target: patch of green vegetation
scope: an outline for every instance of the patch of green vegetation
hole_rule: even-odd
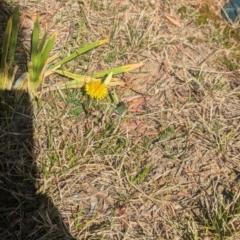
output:
[[[165,140],[171,137],[175,132],[175,131],[173,127],[167,127],[161,131],[160,136],[152,143],[160,143]]]
[[[196,222],[192,219],[190,219],[187,224],[181,225],[180,224],[180,228],[182,229],[178,230],[180,232],[180,236],[181,235],[183,240],[199,240],[199,238],[198,227],[197,222]]]
[[[69,140],[66,144],[65,153],[64,153],[66,157],[66,161],[67,161],[69,167],[71,167],[75,165],[75,163],[77,152],[76,152],[77,150],[75,146],[75,144],[74,144],[70,141]]]
[[[102,2],[94,0],[91,0],[89,4],[91,8],[95,10],[96,11],[100,11],[98,12],[105,11],[111,10],[111,4],[107,4],[107,5]]]
[[[87,26],[88,22],[86,18],[80,18],[78,22],[78,31],[81,32],[86,30],[87,28]]]
[[[213,119],[212,125],[212,129],[215,134],[213,137],[214,140],[217,148],[218,153],[219,152],[223,152],[226,148],[226,147],[229,143],[230,142],[235,138],[236,134],[234,131],[230,131],[228,128],[224,127],[223,128],[224,124],[218,119]]]
[[[209,41],[213,41],[219,44],[225,46],[228,50],[236,45],[236,41],[239,42],[240,40],[240,29],[238,28],[234,28],[230,25],[226,25],[223,30],[221,24],[223,21],[223,19],[219,17],[216,13],[216,12],[215,8],[211,2],[207,1],[205,1],[205,2],[199,10],[198,15],[196,21],[198,25],[204,25],[208,24],[209,20],[213,22],[214,30],[211,30],[210,35],[208,35],[208,37]],[[193,40],[190,37],[190,41]]]
[[[58,163],[59,158],[57,154],[56,153],[52,153],[52,155],[51,153],[48,159],[49,166],[49,170],[50,172],[53,166],[54,166],[57,161]]]
[[[152,169],[152,166],[151,165],[146,167],[138,173],[133,179],[133,181],[132,179],[133,184],[137,184],[144,180],[144,179]]]
[[[216,43],[221,45],[225,47],[226,49],[230,49],[232,53],[236,52],[240,52],[240,48],[238,44],[237,44],[240,40],[240,29],[238,28],[234,28],[229,25],[226,25],[222,30],[216,23],[215,26],[215,30],[213,39]]]
[[[228,57],[222,57],[224,58],[219,58],[218,61],[223,64],[231,71],[235,71],[239,69],[239,65],[238,65],[232,61],[227,58]]]
[[[239,195],[234,197],[236,198],[231,202],[230,202],[221,196],[216,196],[216,201],[215,206],[209,207],[211,206],[201,206],[202,214],[198,215],[198,218],[201,223],[202,227],[205,231],[206,232],[211,232],[215,238],[213,239],[223,239],[224,237],[228,237],[233,235],[235,232],[240,230],[239,220],[240,208],[240,199]]]
[[[195,210],[192,211],[193,215],[189,215],[188,223],[181,224],[182,220],[178,218],[179,224],[175,227],[182,240],[189,240],[212,239],[219,240],[228,239],[233,236],[240,231],[240,222],[239,218],[240,210],[240,197],[238,192],[233,196],[232,192],[227,192],[228,196],[215,192],[211,198],[205,196],[205,200],[200,201],[198,210],[201,212],[195,212]],[[233,239],[238,239],[236,238],[230,238]]]
[[[49,151],[49,153],[48,153],[44,163],[41,168],[42,169],[38,169],[43,173],[45,179],[48,179],[52,177],[52,172],[51,172],[53,167],[57,164],[58,164],[59,158],[59,157],[56,153],[55,151]]]
[[[114,130],[114,128],[109,128],[108,131],[102,131],[96,139],[94,139],[98,142],[95,142],[95,153],[101,154],[103,155],[108,154],[122,153],[125,151],[126,147],[126,141],[124,141],[124,139],[119,136],[114,136],[110,137],[112,134]],[[100,134],[102,134],[102,137],[100,137]],[[101,141],[102,138],[104,138],[105,139]]]
[[[78,211],[73,214],[73,220],[74,228],[78,230],[80,230],[82,226],[81,224],[82,222],[83,214],[83,210],[81,207]]]
[[[78,118],[83,112],[83,107],[81,103],[80,102],[83,96],[83,90],[81,89],[66,89],[66,96],[65,100],[67,103],[69,107],[69,110],[68,115],[73,118]]]
[[[240,40],[240,29],[238,28],[233,28],[230,26],[226,26],[223,31],[223,35],[225,36],[228,41],[227,40],[227,44],[229,40],[231,42],[233,40],[237,41],[238,43]]]
[[[106,57],[104,59],[105,62],[109,64],[110,63],[114,62],[116,58],[117,54],[117,53],[113,51],[114,52],[111,52],[107,53]]]
[[[163,128],[163,129],[159,135],[160,135],[158,138],[153,141],[153,144],[157,144],[157,145],[161,146],[164,151],[164,156],[171,159],[175,159],[175,156],[178,155],[181,150],[181,147],[178,146],[178,141],[179,141],[182,139],[180,138],[177,138],[173,135],[175,135],[175,131],[174,127],[165,127],[167,128]],[[177,142],[174,141],[176,140],[178,139],[178,140]]]
[[[220,18],[215,12],[213,9],[212,3],[206,1],[206,3],[202,5],[202,6],[199,10],[198,18],[196,20],[198,25],[204,25],[208,23],[209,21],[210,20],[214,22],[219,21],[220,19]]]
[[[115,111],[115,106],[111,104],[104,102],[98,102],[91,99],[87,99],[86,101],[82,103],[82,106],[88,119],[91,119],[91,125],[85,124],[85,136],[92,139],[91,140],[94,144],[94,153],[103,155],[108,154],[113,154],[123,152],[126,147],[127,143],[124,137],[121,136],[119,126],[121,119],[120,117],[116,116]]]
[[[181,7],[177,10],[177,12],[183,19],[183,16],[185,16],[187,12],[187,10],[186,6],[183,6]]]

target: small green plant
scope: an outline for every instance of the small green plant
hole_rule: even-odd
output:
[[[47,34],[45,33],[40,43],[39,42],[39,31],[40,33],[39,24],[39,20],[37,16],[36,22],[35,22],[32,36],[31,53],[31,60],[28,64],[28,71],[27,78],[29,78],[29,80],[28,89],[30,93],[34,93],[44,79],[44,71],[49,59],[49,56],[52,49],[56,40],[57,35],[54,33],[47,41]]]
[[[18,68],[13,66],[14,62],[14,57],[16,48],[17,40],[19,25],[19,9],[20,8],[16,7],[13,13],[13,16],[9,19],[4,35],[1,52],[0,59],[0,89],[4,90],[8,88],[8,90],[12,88],[12,85],[17,69]]]
[[[27,65],[27,72],[24,72],[15,82],[14,79],[16,70],[13,66],[18,33],[19,17],[19,9],[15,8],[13,15],[8,22],[4,37],[2,48],[2,53],[0,71],[0,89],[12,89],[27,90],[32,98],[35,95],[37,90],[46,77],[54,73],[62,75],[70,79],[72,79],[66,83],[60,84],[49,89],[50,90],[72,88],[80,88],[85,86],[86,93],[92,98],[98,99],[102,99],[106,97],[108,93],[107,89],[107,85],[110,86],[122,85],[124,83],[111,76],[113,75],[133,70],[143,65],[142,63],[127,65],[95,73],[90,76],[82,75],[66,71],[60,70],[62,66],[83,54],[102,45],[108,41],[108,39],[100,40],[89,44],[79,49],[70,55],[59,61],[55,62],[59,57],[57,55],[49,57],[57,37],[57,33],[53,33],[48,40],[46,32],[40,41],[40,35],[39,18],[37,17],[34,25],[31,42],[31,53],[30,60]],[[9,57],[9,62],[7,65],[7,60]],[[102,79],[106,77],[104,81]]]
[[[214,239],[223,239],[223,237],[231,236],[240,230],[239,225],[240,221],[239,217],[240,209],[240,196],[238,192],[235,196],[231,197],[230,201],[221,196],[216,196],[214,203],[202,204],[201,208],[203,211],[199,218],[200,221],[205,234],[212,235],[218,238]]]

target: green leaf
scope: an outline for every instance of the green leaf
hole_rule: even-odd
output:
[[[72,80],[58,86],[60,88],[58,89],[73,88],[79,88],[83,87],[85,83],[84,79],[81,80],[81,79],[77,80]]]
[[[39,39],[39,18],[37,15],[36,21],[35,21],[32,35],[31,48],[31,60],[33,63],[34,66],[36,64],[33,62],[37,60],[38,49]]]
[[[9,49],[9,57],[10,55],[9,63],[10,71],[13,67],[13,64],[14,60],[16,47],[18,34],[19,24],[19,7],[16,7],[14,10],[12,24],[12,29],[10,42]]]
[[[110,69],[99,72],[92,75],[95,78],[101,78],[111,73],[112,71],[114,75],[115,74],[118,74],[126,72],[131,71],[142,66],[144,64],[142,63],[137,63],[139,64],[135,64],[125,65],[123,66]]]
[[[47,33],[45,33],[42,39],[38,49],[38,53],[41,54],[42,54],[43,50],[45,46],[47,37]]]
[[[133,183],[136,184],[134,183],[138,183],[145,178],[146,175],[151,171],[152,167],[151,165],[145,168],[133,179]]]
[[[83,87],[86,82],[93,81],[99,81],[99,79],[93,79],[92,77],[84,75],[75,74],[70,72],[59,70],[55,70],[55,72],[59,74],[74,80],[71,80],[65,83],[61,83],[56,85],[57,86],[50,89],[53,90],[58,89],[75,88],[79,88]]]
[[[111,82],[113,74],[113,72],[109,73],[109,74],[104,81],[104,84],[107,85]]]
[[[117,105],[117,106],[116,110],[119,115],[123,115],[127,110],[128,108],[125,103],[121,102]]]
[[[78,80],[72,80],[65,83],[61,83],[56,85],[49,88],[49,90],[63,89],[72,88],[70,89],[76,88],[80,88],[84,86],[85,84],[84,78],[82,79],[79,78]]]
[[[88,45],[85,46],[79,49],[75,52],[69,56],[63,59],[57,63],[52,66],[47,70],[52,71],[53,71],[57,69],[63,65],[64,64],[70,61],[84,53],[85,53],[93,49],[98,47],[107,42],[108,42],[108,39],[104,39],[104,40],[97,41]]]
[[[7,60],[8,50],[11,36],[12,26],[12,17],[11,17],[8,22],[7,25],[4,35],[2,47],[2,51],[0,67],[0,89],[5,89],[7,86],[7,78],[6,73],[8,76],[8,66],[6,62]]]
[[[10,40],[12,28],[12,17],[11,17],[8,22],[7,25],[4,35],[2,48],[1,65],[1,70],[3,70],[5,66],[7,59],[8,51]]]
[[[43,36],[42,40],[40,42],[39,35],[39,18],[38,15],[34,24],[34,27],[32,35],[31,50],[31,60],[28,64],[28,71],[29,75],[27,77],[28,80],[27,87],[29,90],[31,95],[34,95],[35,90],[37,89],[43,80],[45,75],[45,68],[48,62],[50,54],[56,40],[58,34],[54,33],[47,41],[47,36],[46,32]]]
[[[30,79],[34,79],[35,75],[34,76],[33,63],[32,62],[28,62],[27,65],[29,76]]]
[[[46,45],[42,51],[42,54],[39,52],[37,57],[38,61],[36,65],[35,67],[34,65],[34,70],[36,71],[35,82],[38,79],[44,68],[49,57],[51,51],[53,47],[57,36],[55,32],[50,38],[46,44]]]
[[[43,71],[52,49],[56,40],[56,33],[54,33],[47,42],[48,43],[44,44],[46,46],[39,46],[42,48],[42,52],[38,51],[38,53],[33,60],[33,62],[30,62],[28,65],[28,69],[30,76],[30,83],[31,87],[29,87],[31,90],[32,94],[38,88],[41,83],[43,79]]]
[[[100,79],[96,79],[89,76],[77,74],[72,73],[67,71],[59,70],[55,70],[55,72],[59,74],[69,78],[72,79],[79,81],[87,82],[90,81],[97,81]]]

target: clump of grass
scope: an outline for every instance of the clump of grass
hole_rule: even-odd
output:
[[[73,73],[66,71],[58,70],[64,65],[83,54],[102,45],[108,41],[108,39],[101,40],[87,45],[77,50],[73,53],[56,63],[54,61],[58,58],[57,54],[56,56],[49,57],[57,37],[56,33],[52,34],[48,40],[46,32],[40,41],[40,33],[39,18],[37,15],[33,30],[31,42],[31,53],[30,60],[27,65],[27,72],[23,73],[16,81],[14,79],[17,69],[13,68],[14,58],[17,43],[19,20],[19,9],[18,7],[14,9],[13,17],[9,19],[5,33],[2,47],[3,53],[1,57],[0,70],[0,89],[10,89],[12,88],[22,90],[27,90],[32,97],[35,95],[37,90],[46,77],[54,73],[57,73],[73,80],[66,83],[57,85],[57,89],[74,88],[82,88],[86,83],[86,92],[91,98],[102,99],[107,96],[107,89],[104,85],[111,85],[111,80],[115,80],[114,85],[121,85],[122,83],[112,78],[112,75],[130,71],[143,65],[142,63],[122,66],[92,74],[91,76],[87,76]],[[104,84],[102,84],[102,78],[106,77],[108,75],[110,76],[104,80]],[[9,64],[6,62],[9,54]],[[99,87],[92,87],[96,85]]]
[[[233,235],[240,230],[240,220],[239,216],[240,212],[240,196],[238,192],[232,197],[232,193],[228,193],[230,198],[228,198],[221,194],[215,194],[214,202],[207,197],[205,197],[204,201],[200,203],[201,214],[198,214],[197,218],[200,223],[203,235],[211,235],[217,239],[222,239],[225,237],[229,237]]]
[[[176,235],[180,236],[183,240],[193,240],[207,239],[235,239],[234,236],[238,235],[240,230],[239,224],[240,222],[240,195],[238,191],[233,195],[231,192],[219,194],[215,192],[214,196],[208,196],[207,194],[201,198],[198,202],[199,203],[198,208],[187,211],[187,218],[185,214],[185,220],[180,215],[173,217],[175,218],[169,217],[168,221]]]
[[[14,67],[14,58],[16,49],[18,33],[19,25],[19,9],[20,8],[16,7],[13,13],[13,15],[8,21],[6,29],[4,35],[3,39],[2,48],[0,59],[0,89],[2,90],[6,90],[6,89],[10,90],[12,87],[14,79],[17,69],[17,67]],[[9,54],[9,58],[8,60],[8,56]]]

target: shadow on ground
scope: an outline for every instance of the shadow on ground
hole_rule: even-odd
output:
[[[45,195],[38,193],[37,185],[39,177],[36,165],[34,152],[33,125],[33,112],[30,98],[26,92],[6,91],[0,91],[0,239],[15,239],[13,240],[24,239],[73,239],[66,228],[60,214],[49,198]],[[0,47],[2,44],[2,40],[4,25],[11,14],[11,10],[6,3],[0,0]],[[20,99],[16,100],[18,95],[23,95]]]

